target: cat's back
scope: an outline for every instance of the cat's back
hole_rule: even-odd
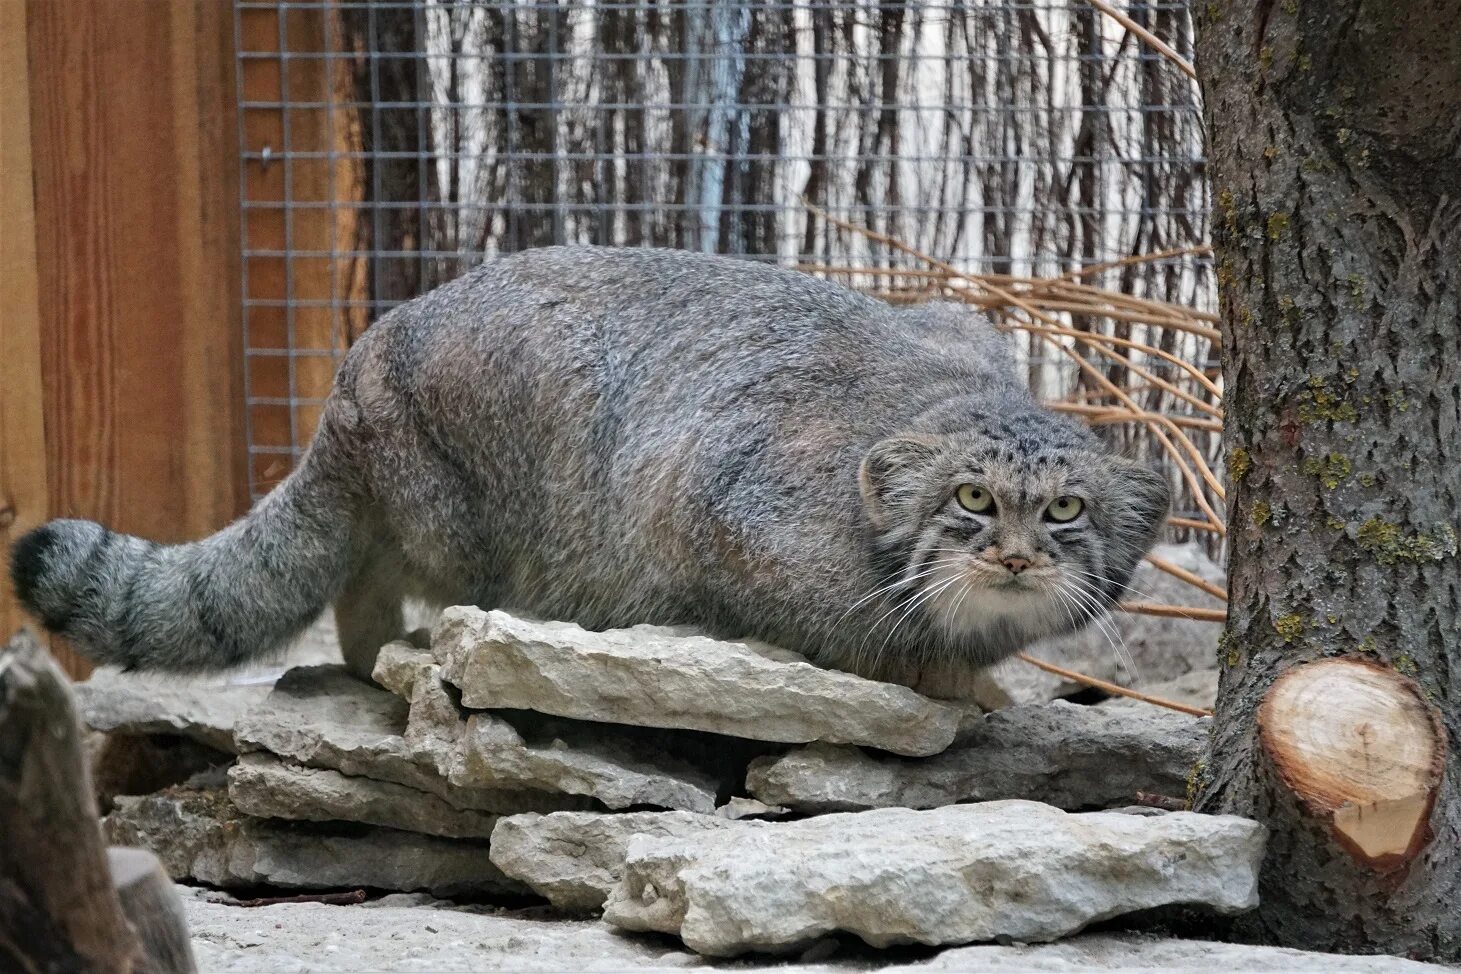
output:
[[[497,341],[515,334],[549,343],[592,337],[627,345],[659,343],[690,328],[699,339],[787,338],[864,324],[887,308],[882,303],[834,283],[758,261],[668,249],[561,246],[529,250],[490,259],[462,277],[410,303],[412,325],[429,331],[460,328]]]
[[[358,415],[363,473],[382,509],[391,511],[409,555],[438,579],[463,578],[471,599],[502,599],[566,617],[610,623],[605,606],[664,604],[689,592],[709,600],[698,565],[751,565],[747,551],[789,567],[806,559],[833,564],[856,546],[857,464],[867,448],[939,402],[974,395],[992,407],[1020,394],[1005,344],[984,319],[959,305],[898,308],[828,281],[751,261],[671,251],[548,247],[500,258],[389,313],[356,344],[337,387],[343,411]]]
[[[423,384],[459,385],[487,375],[509,378],[520,393],[537,390],[549,398],[639,394],[645,407],[662,397],[796,397],[809,407],[818,399],[841,400],[869,385],[897,384],[909,405],[921,399],[921,388],[941,396],[948,389],[999,380],[1013,371],[1006,344],[981,317],[958,305],[897,308],[831,281],[752,260],[672,250],[575,246],[541,248],[496,258],[399,309],[379,325],[401,372],[413,373]]]

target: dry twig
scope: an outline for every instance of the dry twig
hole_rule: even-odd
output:
[[[1022,660],[1043,670],[1080,684],[1102,690],[1113,695],[1126,697],[1194,716],[1211,716],[1213,711],[1191,706],[1120,686],[1120,685],[1058,666],[1031,656],[1027,653],[1022,652],[1016,655]]]
[[[1197,77],[1193,65],[1183,58],[1173,49],[1139,24],[1104,0],[1088,0],[1091,5],[1114,20],[1177,66],[1185,74],[1194,81]]]
[[[364,889],[357,889],[352,891],[331,893],[303,894],[290,896],[264,897],[238,901],[236,905],[240,907],[251,908],[285,904],[308,903],[319,903],[331,905],[353,905],[363,903],[367,897]]]

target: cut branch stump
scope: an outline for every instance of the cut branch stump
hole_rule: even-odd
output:
[[[110,974],[170,974],[195,970],[178,896],[154,857],[136,850],[105,850],[90,779],[82,754],[80,729],[67,680],[44,649],[24,631],[0,650],[0,970],[23,972],[104,972]]]
[[[1337,842],[1358,861],[1381,874],[1404,870],[1432,838],[1429,824],[1443,772],[1446,752],[1445,733],[1438,714],[1414,681],[1373,661],[1349,657],[1323,660],[1287,669],[1273,684],[1260,707],[1258,723],[1261,744],[1274,769],[1308,814],[1326,822]]]

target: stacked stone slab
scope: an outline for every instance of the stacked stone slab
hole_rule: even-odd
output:
[[[156,850],[176,876],[225,887],[366,888],[495,897],[537,894],[567,913],[598,914],[620,928],[671,933],[706,955],[794,951],[831,932],[851,933],[874,945],[1052,939],[1124,913],[1182,903],[1225,913],[1251,908],[1262,834],[1254,822],[1184,813],[1134,815],[1092,811],[1130,805],[1140,791],[1179,796],[1206,734],[1205,721],[1173,714],[1044,703],[993,713],[819,667],[777,648],[652,626],[600,633],[470,608],[447,609],[430,637],[384,647],[370,686],[332,665],[293,668],[270,687],[168,689],[149,701],[137,685],[106,675],[82,693],[84,711],[113,734],[179,734],[218,747],[225,774],[118,801],[105,826],[112,839]]]

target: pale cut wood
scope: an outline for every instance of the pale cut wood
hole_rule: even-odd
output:
[[[125,913],[141,944],[143,954],[137,974],[193,974],[196,970],[182,902],[172,881],[155,855],[148,851],[136,848],[112,847],[106,851],[110,874]]]
[[[108,871],[89,774],[83,759],[75,708],[68,682],[44,649],[23,631],[0,651],[0,971],[70,971],[129,972],[135,970],[143,952],[125,916]]]
[[[1259,733],[1263,748],[1284,782],[1311,815],[1328,820],[1336,839],[1349,853],[1378,872],[1394,872],[1409,863],[1431,838],[1429,823],[1444,765],[1446,745],[1440,718],[1415,682],[1387,667],[1361,658],[1334,658],[1294,667],[1275,680],[1259,711]]]

